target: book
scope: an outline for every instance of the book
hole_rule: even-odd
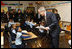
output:
[[[35,28],[41,29],[45,29],[47,27],[42,26],[38,26]]]

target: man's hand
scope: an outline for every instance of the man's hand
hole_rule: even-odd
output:
[[[14,14],[13,17],[15,17]]]
[[[47,27],[46,26],[45,30],[49,30],[51,28]]]

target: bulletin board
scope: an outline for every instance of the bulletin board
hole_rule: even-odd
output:
[[[58,11],[59,14],[61,18],[61,21],[64,21],[71,22],[71,3],[69,3],[65,5],[60,5],[55,7]]]
[[[27,7],[27,9],[34,11],[35,11],[35,7]]]

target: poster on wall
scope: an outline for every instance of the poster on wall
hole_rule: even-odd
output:
[[[18,11],[18,9],[22,10],[20,11],[23,12],[23,8],[18,8],[15,10]]]
[[[28,11],[29,10],[35,11],[35,7],[27,7]]]
[[[18,11],[19,8],[23,13],[23,8],[16,7],[16,11]]]
[[[8,7],[8,11],[12,10],[11,9],[11,7]]]
[[[4,10],[6,13],[8,11],[8,7],[1,7],[1,12]]]

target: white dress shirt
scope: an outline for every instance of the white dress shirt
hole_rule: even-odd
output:
[[[12,33],[16,34],[16,30],[12,28]]]
[[[25,21],[25,22],[28,26],[30,24],[29,21]]]
[[[11,22],[8,23],[8,27],[11,27],[12,24],[16,24],[13,22],[15,21]]]
[[[45,30],[39,29],[39,30],[42,34],[44,31]],[[45,28],[45,27],[41,25],[38,27],[44,28]]]
[[[16,36],[15,45],[21,45],[22,43],[22,38],[21,40],[22,33],[21,32],[17,32]]]
[[[33,22],[29,22],[31,23],[29,24],[31,28],[35,25]]]

